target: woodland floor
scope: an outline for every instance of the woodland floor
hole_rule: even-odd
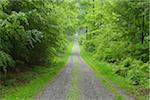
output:
[[[56,76],[54,80],[49,83],[46,87],[42,89],[36,97],[36,100],[112,100],[114,99],[114,95],[110,92],[98,81],[96,77],[90,69],[89,67],[80,56],[80,50],[79,46],[77,42],[75,42],[73,47],[72,52],[64,69]],[[132,100],[132,98],[128,96],[126,96],[126,100]],[[123,95],[125,95],[124,93]]]

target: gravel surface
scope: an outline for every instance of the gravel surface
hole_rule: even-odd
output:
[[[66,97],[70,87],[70,82],[72,78],[72,74],[71,73],[75,65],[74,61],[76,60],[80,67],[80,77],[77,84],[78,88],[80,92],[80,99],[83,100],[113,100],[113,95],[97,80],[95,76],[92,72],[88,66],[81,57],[80,55],[80,51],[79,46],[77,42],[75,42],[73,47],[72,52],[68,60],[68,62],[63,70],[57,75],[55,79],[51,82],[40,92],[36,98],[36,100],[67,100],[67,98]],[[126,100],[128,100],[127,97]]]
[[[69,88],[71,77],[71,71],[74,65],[73,56],[72,54],[69,58],[67,65],[66,65],[64,70],[58,74],[54,80],[40,92],[36,98],[36,100],[65,100],[67,93],[67,92]]]
[[[80,89],[81,99],[82,100],[113,100],[113,97],[111,93],[97,80],[95,76],[89,68],[88,66],[83,60],[80,55],[80,49],[78,43],[75,44],[76,53],[77,53],[76,57],[77,61],[81,67],[80,68],[80,79],[78,84]]]

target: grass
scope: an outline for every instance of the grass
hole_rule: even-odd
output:
[[[113,93],[115,97],[113,98],[116,100],[124,100],[124,99],[120,94],[118,91],[112,84],[116,84],[120,87],[125,89],[125,88],[129,86],[128,83],[128,81],[119,76],[115,74],[114,73],[111,67],[107,63],[94,61],[90,58],[89,59],[89,55],[88,53],[84,51],[83,47],[81,47],[81,55],[84,59],[86,62],[87,63],[91,66],[90,67],[93,71],[97,77],[109,91]]]
[[[49,81],[53,79],[56,75],[63,67],[67,61],[68,57],[70,54],[72,48],[72,44],[71,43],[68,47],[68,51],[67,49],[64,59],[58,60],[60,61],[55,64],[46,66],[35,66],[30,70],[26,72],[21,74],[19,77],[20,78],[25,79],[23,80],[28,80],[28,82],[27,83],[12,85],[14,86],[0,86],[1,91],[0,92],[0,100],[2,97],[2,100],[33,100],[36,94],[47,84],[48,84]]]
[[[103,83],[105,87],[115,95],[115,100],[124,100],[124,99],[120,94],[118,91],[118,88],[120,91],[120,89],[124,91],[124,93],[128,94],[128,95],[132,96],[136,97],[136,100],[148,100],[148,97],[146,96],[140,96],[136,94],[137,91],[135,89],[136,87],[130,84],[128,80],[114,73],[113,69],[112,69],[111,65],[105,62],[100,62],[92,60],[93,59],[89,57],[90,55],[90,54],[86,52],[82,46],[81,47],[81,55],[84,59],[90,66],[90,67],[93,71],[99,80]]]
[[[71,85],[69,90],[67,94],[67,100],[80,100],[80,92],[78,88],[78,82],[80,75],[80,67],[75,58],[75,65],[72,71],[72,76]]]

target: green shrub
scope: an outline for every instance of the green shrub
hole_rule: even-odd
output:
[[[128,72],[128,68],[126,68],[122,66],[115,66],[113,69],[115,73],[121,76],[126,77]]]
[[[84,43],[86,39],[85,38],[85,34],[81,34],[83,35],[80,35],[79,39],[79,43],[80,45],[84,44]]]
[[[15,86],[16,84],[16,79],[8,79],[10,80],[5,80],[4,82],[4,86]]]
[[[149,70],[148,65],[147,63],[143,63],[142,61],[133,59],[130,57],[127,58],[123,60],[123,61],[119,63],[119,65],[114,67],[114,69],[113,69],[115,73],[121,76],[128,78],[131,84],[136,85],[140,85],[145,84],[147,83]]]
[[[86,41],[84,44],[86,51],[91,52],[93,52],[95,50],[95,46],[94,43],[89,40],[90,41]]]
[[[140,85],[145,84],[146,80],[145,73],[139,69],[132,69],[128,71],[127,77],[129,80],[131,84],[136,85]]]
[[[149,69],[150,67],[148,63],[144,63],[140,68],[142,71],[148,74],[150,70]]]
[[[21,66],[23,64],[33,65],[36,64],[43,64],[56,61],[55,60],[55,58],[59,56],[58,53],[59,52],[63,53],[66,49],[65,50],[64,46],[68,37],[72,36],[76,28],[77,19],[76,16],[76,8],[71,6],[73,6],[72,3],[67,1],[60,4],[56,1],[57,2],[51,2],[50,0],[46,0],[43,2],[34,0],[28,1],[30,0],[0,0],[0,69],[5,69],[13,67],[16,63],[17,66]]]
[[[130,57],[127,58],[121,62],[121,65],[125,66],[123,67],[127,67],[131,66],[131,65],[133,61],[134,60]]]
[[[15,66],[15,62],[11,56],[2,51],[0,51],[0,69],[4,70],[2,71],[7,71],[7,69],[5,68],[10,67],[14,67]]]

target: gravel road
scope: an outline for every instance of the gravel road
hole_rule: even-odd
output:
[[[80,77],[77,84],[80,94],[80,99],[83,100],[113,100],[113,94],[108,91],[96,78],[94,74],[92,72],[88,66],[81,57],[80,55],[80,51],[79,46],[77,42],[75,42],[73,47],[72,52],[64,69],[57,75],[55,79],[48,84],[41,92],[37,95],[36,100],[67,100],[67,98],[66,97],[69,90],[71,84],[72,74],[71,74],[73,69],[75,65],[75,59],[78,64],[79,64],[80,68]]]

